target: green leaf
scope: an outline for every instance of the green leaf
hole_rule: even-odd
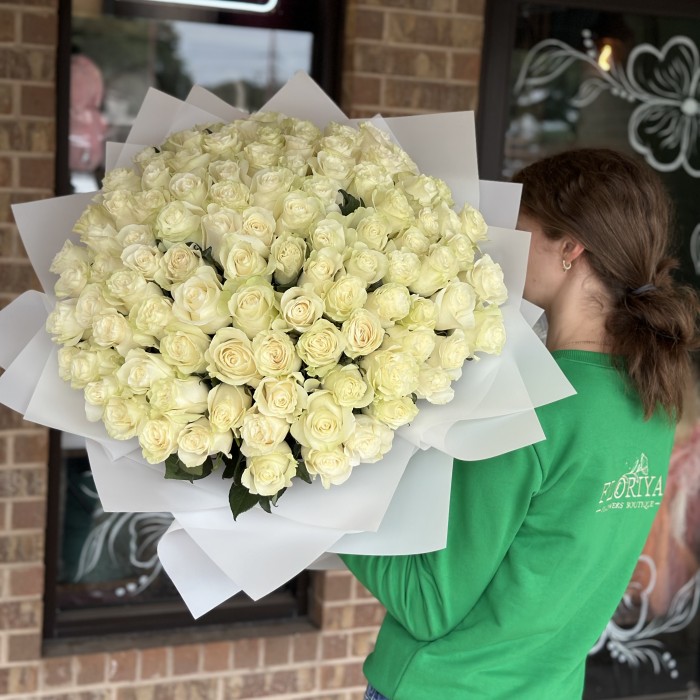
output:
[[[312,478],[302,458],[297,461],[297,468],[296,475],[301,479],[307,483],[312,483]]]
[[[353,212],[360,207],[365,207],[364,201],[355,197],[344,190],[340,188],[339,193],[343,196],[343,201],[340,207],[341,212],[343,215],[347,215]]]
[[[166,470],[164,475],[166,479],[187,480],[191,482],[197,480],[204,478],[212,473],[213,467],[212,460],[208,457],[203,464],[196,467],[188,468],[181,461],[176,454],[172,454],[165,461]]]
[[[242,513],[247,511],[254,507],[259,502],[260,496],[256,494],[252,494],[242,485],[238,483],[233,483],[229,492],[229,504],[234,520]]]
[[[260,496],[258,501],[261,507],[265,512],[270,513],[271,513],[271,501],[270,497],[264,497]]]

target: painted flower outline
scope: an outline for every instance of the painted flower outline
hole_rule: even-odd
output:
[[[675,36],[660,50],[649,44],[641,44],[635,47],[630,54],[627,75],[630,86],[641,103],[631,115],[628,126],[629,143],[658,171],[669,172],[681,167],[691,176],[700,178],[700,56],[697,45],[686,36]]]

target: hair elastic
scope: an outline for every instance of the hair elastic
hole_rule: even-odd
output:
[[[634,296],[639,296],[648,292],[654,291],[657,289],[656,286],[650,283],[647,283],[631,291],[630,294]]]

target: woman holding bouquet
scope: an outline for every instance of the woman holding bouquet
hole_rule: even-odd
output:
[[[675,262],[669,257],[670,213],[666,194],[654,173],[641,163],[607,150],[584,150],[561,154],[533,164],[514,177],[524,186],[519,227],[532,232],[525,297],[545,310],[549,325],[547,346],[576,390],[576,395],[537,410],[547,440],[504,455],[479,462],[455,463],[447,546],[444,550],[419,555],[384,557],[342,555],[349,568],[388,610],[375,647],[365,664],[369,700],[466,699],[568,700],[581,697],[586,657],[612,615],[631,576],[663,494],[675,424],[682,410],[683,388],[691,381],[689,351],[697,346],[698,301],[693,291],[675,284],[670,274]]]

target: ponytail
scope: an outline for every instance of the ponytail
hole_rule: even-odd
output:
[[[684,391],[693,380],[690,352],[698,348],[698,321],[700,306],[695,289],[677,284],[671,274],[678,264],[669,254],[671,222],[670,201],[658,177],[649,167],[638,161],[605,149],[583,149],[559,154],[528,166],[515,175],[514,180],[523,184],[522,209],[540,223],[546,236],[555,240],[568,233],[585,247],[584,255],[592,271],[605,286],[612,304],[606,319],[607,342],[640,398],[647,419],[660,405],[676,420],[682,415]]]

